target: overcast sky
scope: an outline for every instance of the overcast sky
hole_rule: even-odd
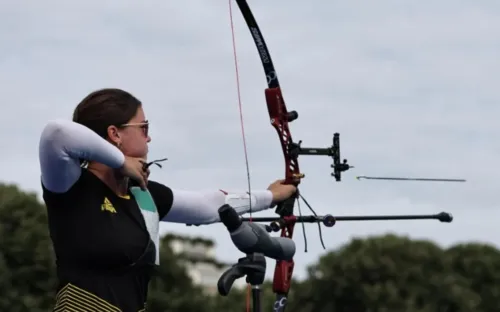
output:
[[[428,221],[340,223],[323,231],[326,248],[333,249],[355,237],[393,232],[417,238],[431,239],[444,246],[467,241],[480,241],[500,245],[498,197],[500,112],[500,1],[436,1],[325,1],[255,0],[250,3],[272,55],[289,109],[297,110],[300,116],[291,129],[294,140],[303,140],[303,146],[325,147],[331,144],[333,132],[340,132],[342,153],[356,168],[344,174],[343,183],[335,182],[330,176],[330,160],[326,158],[302,157],[299,164],[306,176],[301,185],[302,193],[320,214],[411,214],[451,212],[456,219],[450,224]],[[174,188],[197,190],[217,189],[246,190],[247,183],[240,127],[228,6],[228,1],[94,1],[5,1],[0,6],[0,90],[3,112],[0,116],[0,127],[3,150],[0,165],[0,180],[16,183],[26,190],[40,192],[37,150],[40,131],[49,119],[70,118],[77,103],[91,91],[105,87],[124,88],[141,99],[151,126],[151,159],[169,157],[163,169],[154,167],[151,178]],[[284,176],[284,162],[277,135],[269,123],[264,94],[266,83],[255,46],[238,8],[235,4],[233,8],[239,62],[241,89],[253,189],[265,189],[268,184]],[[217,240],[217,256],[224,261],[234,261],[242,255],[232,247],[227,233],[222,225],[192,228],[176,224],[162,224],[163,231],[203,236]],[[305,254],[301,227],[296,228],[295,239],[297,247],[295,276],[304,277],[306,265],[313,263],[324,252],[317,238],[317,226],[307,225],[309,251]],[[357,175],[465,178],[468,183],[428,183],[355,180]],[[273,210],[260,215],[272,216]]]

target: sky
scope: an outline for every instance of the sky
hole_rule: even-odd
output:
[[[344,174],[342,182],[335,182],[330,175],[330,158],[301,156],[299,163],[305,176],[299,188],[318,214],[348,215],[453,213],[454,221],[449,224],[434,221],[340,222],[332,228],[323,228],[326,250],[333,250],[354,238],[393,233],[419,239],[429,239],[445,247],[464,242],[482,242],[500,246],[498,187],[500,148],[500,94],[497,89],[500,79],[500,1],[395,1],[253,0],[250,4],[270,50],[289,110],[297,110],[300,118],[290,125],[294,141],[302,140],[304,147],[329,147],[334,132],[340,132],[342,157],[355,167]],[[154,167],[150,178],[177,189],[247,191],[247,175],[240,123],[228,1],[140,1],[120,0],[74,2],[48,1],[7,1],[0,3],[0,91],[3,112],[0,116],[1,146],[0,181],[18,184],[22,189],[40,194],[38,154],[38,141],[42,127],[53,118],[70,118],[77,103],[90,92],[104,87],[117,87],[129,91],[141,100],[151,125],[150,158],[168,158],[162,169]],[[233,2],[233,12],[243,113],[252,190],[263,190],[274,180],[284,178],[284,162],[277,134],[270,124],[264,96],[266,81],[255,45],[237,6]],[[242,254],[233,247],[227,232],[221,224],[197,227],[164,223],[161,231],[215,239],[218,259],[234,263]],[[309,251],[305,254],[301,226],[296,227],[294,238],[297,246],[294,277],[305,277],[307,267],[325,253],[319,242],[316,225],[306,225]],[[358,175],[465,178],[467,183],[434,183],[355,180]],[[252,216],[274,216],[270,210]]]

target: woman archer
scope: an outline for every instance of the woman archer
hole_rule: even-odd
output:
[[[74,111],[73,121],[57,120],[49,122],[42,131],[39,148],[43,197],[48,213],[48,225],[56,257],[58,281],[55,311],[115,311],[132,312],[145,311],[148,286],[154,266],[159,264],[159,221],[192,224],[207,224],[219,222],[218,208],[227,202],[241,214],[249,212],[251,202],[252,211],[263,211],[292,196],[297,191],[294,186],[282,184],[279,180],[273,183],[266,190],[254,191],[250,194],[228,194],[220,191],[200,192],[176,190],[155,181],[148,180],[149,172],[146,163],[149,142],[148,125],[141,102],[128,92],[118,89],[101,89],[90,94],[79,103]]]

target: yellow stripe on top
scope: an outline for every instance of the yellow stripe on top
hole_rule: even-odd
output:
[[[130,195],[126,194],[128,195],[118,195],[118,197],[125,199],[130,199]]]
[[[56,303],[53,312],[69,311],[89,311],[112,312],[121,312],[121,309],[115,306],[93,294],[70,283],[69,283],[61,289],[56,296]]]

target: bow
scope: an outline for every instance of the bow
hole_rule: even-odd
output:
[[[333,134],[333,142],[331,146],[326,148],[305,148],[301,146],[301,140],[297,143],[293,141],[289,126],[289,124],[298,118],[298,113],[294,111],[288,111],[284,99],[279,83],[278,76],[263,36],[246,0],[235,0],[246,22],[254,41],[262,63],[267,83],[265,91],[265,96],[271,124],[275,129],[279,138],[283,153],[285,165],[285,183],[294,185],[298,187],[304,175],[299,168],[298,155],[326,156],[331,157],[333,161],[331,174],[337,182],[341,181],[341,174],[351,168],[346,159],[341,161],[340,152],[340,142],[338,133]],[[444,212],[434,215],[357,216],[348,216],[334,217],[330,215],[318,216],[297,189],[297,195],[278,204],[275,212],[280,216],[276,218],[240,218],[244,221],[272,222],[268,229],[276,232],[281,231],[281,237],[286,237],[292,239],[296,222],[302,223],[305,243],[307,253],[307,241],[305,236],[304,223],[317,223],[321,242],[324,248],[321,231],[321,224],[331,228],[337,221],[393,220],[428,219],[436,219],[442,222],[451,222],[453,218],[450,214]],[[294,259],[277,261],[276,263],[273,281],[273,290],[276,295],[276,299],[273,310],[277,312],[284,312],[286,305],[294,268]],[[313,214],[312,216],[301,216],[299,197],[303,200]],[[299,216],[294,216],[294,207],[297,200]],[[230,6],[233,0],[229,0]]]
[[[333,158],[332,174],[337,181],[341,181],[341,173],[350,168],[346,160],[340,162],[339,133],[334,133],[333,144],[330,148],[301,148],[301,142],[295,143],[290,132],[289,123],[297,119],[299,114],[295,111],[288,111],[280,87],[278,76],[263,36],[248,4],[245,0],[235,0],[247,24],[256,45],[264,70],[268,87],[265,91],[265,96],[271,124],[275,129],[279,138],[283,153],[285,165],[285,184],[291,184],[298,186],[304,175],[299,170],[298,155],[325,155]],[[286,261],[277,261],[274,274],[273,289],[277,296],[275,306],[275,311],[283,311],[285,306],[293,272],[294,264],[293,259]],[[280,222],[279,227],[274,227],[275,231],[281,229],[281,237],[292,238],[297,219],[294,215],[294,207],[297,197],[293,197],[279,204],[276,209]],[[316,216],[310,205],[305,201],[307,205]],[[297,196],[301,194],[297,190]]]

